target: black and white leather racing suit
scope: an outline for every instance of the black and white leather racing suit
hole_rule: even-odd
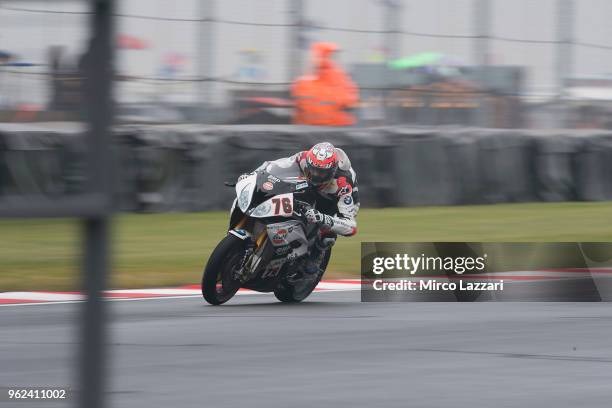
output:
[[[324,215],[325,219],[321,226],[322,234],[348,236],[356,235],[357,229],[356,217],[360,207],[359,194],[355,172],[352,168],[349,158],[342,149],[336,148],[338,159],[338,168],[332,180],[317,187],[318,196],[316,202],[316,209]],[[269,162],[265,162],[255,170],[263,169],[271,163],[281,167],[285,167],[297,165],[303,175],[306,167],[306,151],[301,151],[292,156]]]

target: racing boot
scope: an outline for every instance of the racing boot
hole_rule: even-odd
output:
[[[326,253],[326,250],[335,244],[337,235],[333,233],[328,232],[324,233],[320,233],[316,241],[314,246],[311,250],[309,255],[306,259],[304,267],[304,273],[306,278],[316,279],[320,271],[320,267]]]

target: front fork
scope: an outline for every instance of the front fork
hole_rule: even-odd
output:
[[[247,217],[245,217],[232,229],[227,232],[245,241],[246,247],[245,251],[238,268],[234,272],[233,279],[240,282],[241,284],[244,283],[253,277],[262,259],[263,252],[265,248],[267,233],[265,227],[254,240],[252,233],[242,228],[246,223]]]

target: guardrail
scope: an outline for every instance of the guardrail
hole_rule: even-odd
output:
[[[347,152],[357,173],[363,207],[476,204],[541,201],[589,201],[612,200],[612,132],[595,130],[511,130],[445,127],[330,128],[276,125],[207,126],[198,125],[139,125],[115,127],[114,144],[118,165],[114,170],[116,203],[123,211],[198,211],[228,208],[235,193],[222,183],[257,167],[261,162],[289,155],[324,140],[333,143]],[[0,124],[0,201],[16,195],[51,196],[69,195],[80,192],[84,183],[83,131],[77,123],[59,124]]]

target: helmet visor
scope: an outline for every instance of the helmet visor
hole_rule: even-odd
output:
[[[335,168],[324,169],[314,168],[312,166],[308,166],[306,170],[306,176],[309,182],[314,185],[318,185],[323,184],[331,180],[335,173]]]

